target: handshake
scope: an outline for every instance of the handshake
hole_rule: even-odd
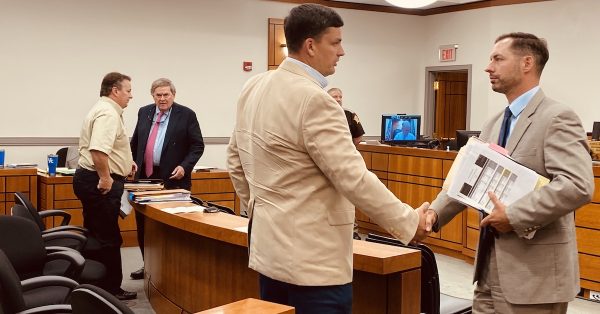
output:
[[[424,202],[421,206],[416,209],[419,216],[419,223],[415,234],[411,242],[413,244],[418,244],[424,240],[432,231],[432,226],[436,223],[437,219],[437,215],[435,211],[429,208],[430,204],[429,202]]]

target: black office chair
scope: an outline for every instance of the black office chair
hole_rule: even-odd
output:
[[[421,251],[421,313],[434,314],[464,314],[472,312],[472,300],[447,295],[440,292],[438,269],[434,253],[430,248],[423,244],[415,245],[406,245],[396,239],[371,233],[367,235],[366,241],[415,249]]]
[[[62,147],[64,148],[60,148],[56,153],[57,156],[58,154],[58,160],[57,167],[65,167],[66,165],[66,160],[68,151],[68,147]]]
[[[133,314],[134,312],[114,296],[106,291],[96,286],[92,285],[83,284],[74,289],[71,294],[71,303],[73,314]]]
[[[24,218],[11,216],[0,216],[0,249],[2,249],[11,262],[21,280],[44,275],[54,275],[65,276],[82,283],[87,283],[98,284],[103,280],[106,274],[106,269],[103,264],[93,260],[87,260],[83,258],[79,252],[65,247],[46,247],[39,230],[34,223]]]
[[[15,204],[12,209],[12,215],[29,219],[35,223],[44,236],[45,241],[47,246],[61,246],[73,248],[79,251],[91,251],[99,249],[100,245],[93,239],[87,239],[88,229],[79,226],[69,225],[71,214],[61,210],[50,210],[38,211],[26,195],[20,192],[15,192],[14,196]],[[46,228],[43,219],[51,217],[62,217],[60,225],[52,228]],[[69,231],[73,233],[77,233],[84,236],[82,243],[82,237],[72,236],[61,237],[57,236],[45,236],[49,234],[63,231]]]
[[[27,310],[27,313],[70,313],[70,306],[64,305],[67,301],[71,290],[79,284],[68,278],[56,276],[45,276],[32,278],[21,281],[6,254],[0,248],[0,312],[8,314],[16,313]]]

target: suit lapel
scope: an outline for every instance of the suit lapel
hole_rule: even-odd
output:
[[[141,151],[142,156],[144,154],[148,139],[150,131],[151,131],[153,117],[156,109],[156,107],[153,103],[153,105],[149,105],[147,110],[144,112],[142,116],[146,116],[147,118],[146,119],[142,118],[142,123],[140,123],[140,128],[139,132],[140,136],[140,140],[139,142],[143,148]]]
[[[177,120],[179,117],[179,108],[177,103],[174,103],[171,109],[171,112],[169,117],[169,121],[165,135],[163,143],[162,152],[163,155],[169,145],[170,140],[173,135],[174,131],[175,128],[178,123],[177,124]]]
[[[513,130],[508,140],[506,148],[510,154],[516,147],[520,141],[522,137],[532,122],[531,116],[533,115],[538,107],[545,97],[545,95],[541,89],[534,95],[534,96],[524,109]],[[498,130],[499,133],[499,127]]]

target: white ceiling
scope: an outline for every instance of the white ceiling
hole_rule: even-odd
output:
[[[456,5],[474,2],[481,1],[479,0],[441,0],[420,9],[425,9],[439,7]],[[384,0],[333,0],[335,1],[348,2],[377,5],[394,7]]]

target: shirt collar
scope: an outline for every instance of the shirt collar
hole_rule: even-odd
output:
[[[105,96],[103,96],[100,98],[107,102],[111,104],[114,109],[116,110],[119,115],[120,116],[121,116],[124,110],[121,106],[117,104],[114,100],[109,97]]]
[[[535,86],[535,87],[531,89],[515,99],[509,106],[510,109],[514,117],[518,117],[540,88],[539,86]]]
[[[295,63],[300,66],[313,78],[317,81],[322,88],[325,88],[328,84],[327,79],[319,72],[310,66],[296,59],[289,57],[285,59]]]
[[[163,114],[162,120],[164,121],[170,114],[173,108],[173,106],[171,106],[168,111]],[[154,116],[156,117],[160,111],[158,107],[158,106],[155,105],[155,111]]]

